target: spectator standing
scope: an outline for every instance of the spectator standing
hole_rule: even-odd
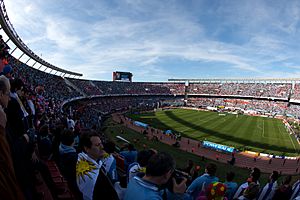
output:
[[[105,152],[103,160],[103,165],[107,174],[110,179],[112,183],[116,182],[118,179],[117,171],[116,160],[113,155],[113,154],[115,151],[115,143],[111,142],[113,141],[109,141],[104,144],[104,149],[106,153]]]
[[[79,153],[78,158],[78,160],[76,166],[76,170],[77,184],[80,191],[82,192],[84,200],[92,200],[93,198],[93,193],[94,189],[99,173],[99,171],[102,165],[102,161],[100,160],[103,156],[104,155],[103,146],[99,135],[93,132],[91,133],[86,133],[82,135],[81,140],[80,140],[83,152]]]
[[[145,174],[146,170],[146,167],[151,156],[155,154],[153,151],[149,150],[143,150],[139,152],[137,156],[137,162],[133,162],[128,168],[128,182],[135,176],[141,173]]]
[[[216,164],[210,163],[206,166],[205,172],[203,175],[195,179],[188,188],[187,191],[187,193],[191,194],[191,196],[195,199],[199,196],[203,195],[200,193],[205,193],[206,190],[209,184],[213,182],[217,182],[220,180],[215,176],[217,168]]]
[[[77,156],[76,149],[73,147],[74,143],[74,135],[72,131],[70,130],[66,130],[62,132],[61,137],[61,142],[59,146],[59,164],[62,174],[66,179],[70,188],[76,196],[79,200],[82,196],[78,188],[76,181],[76,165],[78,158],[78,154]]]
[[[0,76],[0,153],[0,190],[0,195],[2,199],[20,200],[24,199],[23,195],[18,185],[14,170],[12,158],[11,157],[10,148],[6,139],[6,134],[5,130],[7,119],[4,110],[7,106],[10,98],[9,97],[10,85],[8,80],[5,76]]]
[[[33,198],[34,191],[33,174],[33,166],[31,160],[34,148],[32,142],[29,137],[27,133],[26,124],[26,118],[28,115],[18,96],[17,92],[23,88],[23,82],[19,79],[13,79],[15,80],[10,80],[11,84],[10,93],[10,100],[6,109],[5,110],[7,117],[7,128],[6,126],[7,133],[7,137],[10,147],[14,166],[16,177],[21,188],[24,194],[25,198],[29,199]]]
[[[233,182],[234,176],[235,178],[235,173],[233,172],[228,172],[226,176],[226,182],[223,184],[225,184],[227,189],[225,194],[225,198],[226,196],[228,200],[232,200],[235,193],[238,187],[238,186],[236,182]]]
[[[52,153],[52,141],[50,137],[49,130],[49,126],[46,124],[42,126],[41,127],[39,131],[38,144],[39,152],[41,159],[46,160],[48,160],[50,156]]]
[[[78,159],[76,167],[76,174],[78,187],[82,194],[84,200],[99,200],[106,199],[115,200],[119,200],[116,191],[115,191],[111,182],[106,174],[103,164],[101,160],[103,158],[105,151],[104,153],[102,142],[99,135],[95,132],[91,132],[82,135],[80,142],[81,142],[81,147],[83,148],[83,152],[78,155]]]
[[[127,144],[127,150],[124,150],[120,152],[120,155],[123,156],[123,157],[125,161],[125,170],[127,170],[129,165],[134,162],[136,161],[137,157],[137,152],[133,145],[131,144]]]
[[[127,190],[125,194],[124,200],[129,200],[136,199],[141,200],[160,199],[158,200],[167,199],[192,199],[188,194],[184,193],[186,188],[186,178],[181,183],[177,184],[174,178],[173,181],[173,189],[174,193],[171,193],[168,189],[161,187],[168,182],[175,168],[175,163],[173,158],[169,154],[165,153],[159,153],[154,155],[150,159],[146,168],[146,172],[145,176],[140,177],[136,176],[130,181]]]

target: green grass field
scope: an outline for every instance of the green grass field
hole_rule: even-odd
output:
[[[293,135],[292,137],[286,130],[281,120],[268,118],[242,115],[237,116],[230,114],[226,114],[226,116],[220,116],[219,113],[214,112],[178,109],[164,111],[150,112],[137,115],[131,114],[127,115],[132,119],[146,123],[156,128],[163,130],[170,129],[174,131],[179,132],[184,136],[198,140],[206,140],[235,147],[239,149],[246,149],[254,151],[281,155],[294,156],[299,154],[300,150],[300,146]]]
[[[116,138],[118,135],[133,143],[138,150],[142,150],[145,143],[148,148],[153,148],[159,151],[166,152],[172,155],[175,159],[177,168],[182,168],[186,166],[188,160],[193,160],[195,164],[201,166],[200,175],[204,173],[205,165],[212,162],[216,164],[218,168],[217,171],[217,175],[221,181],[225,181],[226,173],[230,171],[235,171],[235,177],[234,181],[238,182],[240,184],[244,182],[249,175],[250,171],[249,169],[241,168],[223,163],[220,163],[213,160],[206,159],[203,161],[196,155],[168,145],[160,142],[151,141],[147,140],[143,134],[134,131],[114,122],[110,119],[105,121],[103,132],[107,135],[109,139],[115,142],[119,146],[123,146],[124,142],[117,139]],[[263,185],[268,181],[269,174],[262,173],[260,180],[260,183]],[[298,180],[299,176],[293,176],[293,182]],[[132,141],[137,139],[140,141],[136,143]],[[282,176],[279,181],[280,183],[284,176]],[[122,135],[121,132],[123,131],[125,132]]]

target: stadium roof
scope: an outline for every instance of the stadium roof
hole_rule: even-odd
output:
[[[24,53],[21,55],[25,54],[30,58],[36,61],[36,63],[39,63],[47,68],[60,72],[65,75],[73,75],[74,77],[78,76],[82,76],[82,74],[62,69],[51,64],[47,62],[34,53],[21,39],[18,35],[13,27],[13,26],[9,20],[4,3],[4,0],[0,0],[0,8],[1,6],[0,13],[0,21],[1,27],[7,35],[12,42],[16,45],[16,48],[18,48]]]

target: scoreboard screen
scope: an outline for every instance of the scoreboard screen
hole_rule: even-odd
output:
[[[132,75],[133,77],[132,73],[128,72],[121,72],[115,71],[117,72],[113,72],[113,81],[121,81],[128,82],[132,82]]]

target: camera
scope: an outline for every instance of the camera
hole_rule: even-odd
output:
[[[184,180],[185,177],[188,181],[190,181],[192,180],[192,177],[185,172],[175,169],[167,183],[167,187],[169,190],[169,191],[173,192],[173,177],[178,185],[179,184]]]

